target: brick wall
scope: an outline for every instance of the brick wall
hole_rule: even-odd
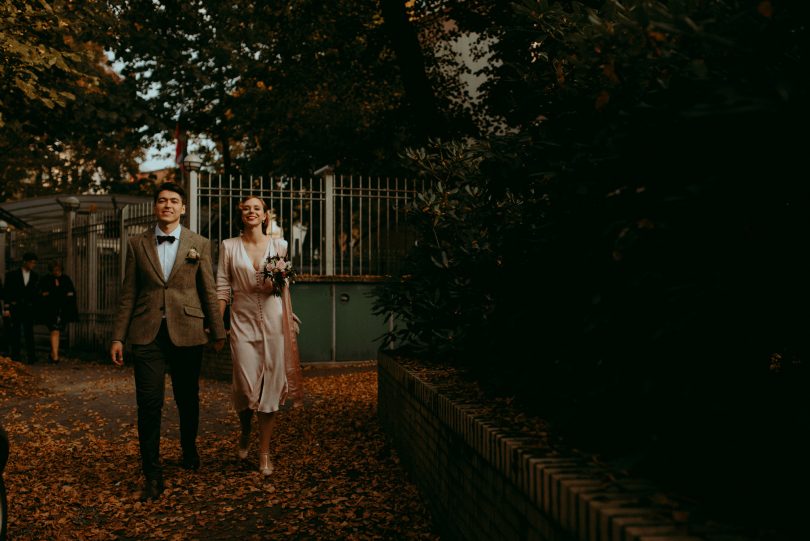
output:
[[[709,540],[743,540],[738,532],[713,522],[697,523],[684,509],[672,504],[650,484],[636,479],[624,478],[585,457],[574,454],[562,456],[553,450],[540,447],[529,437],[513,437],[481,415],[475,404],[456,403],[441,394],[440,390],[421,380],[382,351],[378,363],[378,413],[381,424],[395,445],[404,465],[430,506],[434,521],[444,539],[483,540],[676,541]]]

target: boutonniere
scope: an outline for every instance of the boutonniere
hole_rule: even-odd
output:
[[[186,256],[187,261],[196,261],[200,259],[200,255],[196,248],[192,247],[189,251]]]

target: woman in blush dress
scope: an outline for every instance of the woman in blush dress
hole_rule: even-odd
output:
[[[288,287],[279,292],[274,292],[271,280],[264,280],[262,273],[267,258],[275,255],[286,256],[287,242],[281,239],[273,239],[265,231],[269,216],[265,203],[258,197],[248,196],[239,203],[242,226],[241,236],[224,240],[221,244],[217,272],[217,295],[220,311],[223,315],[230,300],[230,347],[233,365],[233,402],[240,419],[241,434],[238,446],[238,456],[243,459],[247,458],[253,415],[256,411],[259,430],[259,471],[264,475],[270,475],[274,469],[270,459],[270,445],[276,420],[275,412],[289,399],[297,406],[302,404],[301,372],[295,333],[297,328],[296,319],[291,309]]]

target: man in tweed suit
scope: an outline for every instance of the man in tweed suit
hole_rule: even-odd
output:
[[[183,187],[166,182],[155,190],[154,208],[158,223],[155,228],[128,240],[125,273],[111,348],[111,360],[120,367],[124,364],[124,342],[130,344],[134,369],[138,416],[138,431],[143,470],[146,481],[140,500],[156,499],[164,488],[159,453],[160,430],[166,370],[170,372],[173,392],[179,413],[183,467],[195,470],[201,465],[196,443],[199,420],[199,378],[204,345],[213,340],[213,348],[219,352],[224,344],[225,330],[218,311],[209,240],[181,226],[180,220],[185,211]]]

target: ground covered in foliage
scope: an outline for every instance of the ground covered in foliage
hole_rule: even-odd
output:
[[[168,384],[161,446],[167,490],[157,502],[140,503],[136,497],[141,484],[132,371],[92,362],[67,361],[57,365],[25,366],[0,357],[0,416],[11,441],[11,454],[4,476],[9,500],[9,537],[16,540],[277,539],[438,539],[419,494],[400,467],[396,453],[387,445],[376,420],[376,374],[375,370],[305,372],[306,408],[281,412],[271,458],[277,469],[267,480],[256,471],[257,450],[255,436],[247,462],[237,459],[235,451],[237,423],[230,404],[228,383],[202,380],[200,447],[202,470],[192,473],[181,469],[176,410]]]

